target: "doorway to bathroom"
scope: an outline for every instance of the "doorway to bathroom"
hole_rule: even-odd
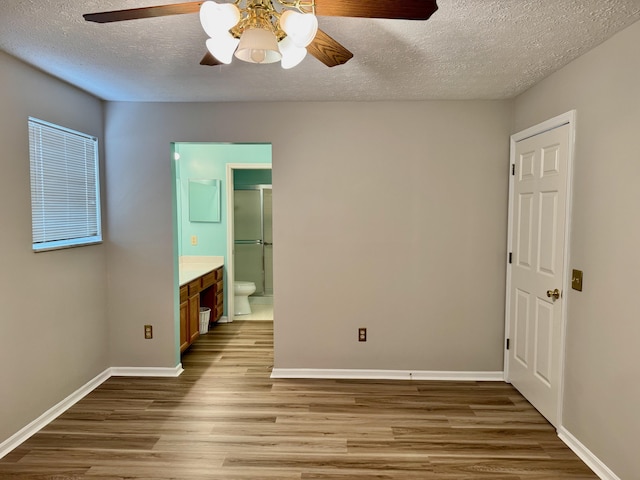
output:
[[[180,358],[182,343],[184,313],[190,313],[191,309],[184,312],[184,306],[179,294],[195,264],[198,268],[221,264],[223,268],[222,286],[217,283],[215,299],[200,297],[201,307],[215,307],[216,314],[220,313],[220,301],[222,305],[222,314],[217,322],[221,324],[233,320],[233,302],[234,298],[233,279],[233,261],[231,257],[233,233],[233,215],[229,214],[229,201],[233,202],[233,172],[243,167],[253,170],[264,168],[270,171],[272,163],[272,146],[266,143],[221,143],[177,142],[172,144],[174,186],[173,190],[174,200],[173,212],[174,216],[174,312],[176,344],[176,357]],[[200,190],[200,185],[216,185],[215,195],[202,198],[191,195],[194,184]],[[198,330],[198,317],[194,314],[194,324],[189,323],[189,332]],[[207,218],[200,216],[204,212]],[[194,305],[193,312],[198,312]]]
[[[273,320],[273,301],[274,297],[273,278],[272,193],[272,178],[270,165],[236,165],[228,165],[228,212],[230,237],[228,243],[229,270],[232,271],[234,295],[229,304],[229,320]]]

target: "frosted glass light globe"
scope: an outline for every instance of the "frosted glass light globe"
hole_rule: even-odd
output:
[[[318,26],[317,18],[312,14],[304,14],[296,12],[292,10],[287,10],[282,13],[279,23],[282,29],[291,39],[296,46],[301,47],[306,47],[311,43],[317,34]]]
[[[239,43],[239,39],[234,38],[230,33],[226,32],[226,33],[219,34],[207,40],[206,43],[207,48],[212,55],[219,61],[225,64],[230,64],[232,61],[234,53]]]
[[[307,51],[306,47],[299,47],[295,45],[289,36],[287,36],[277,44],[282,55],[281,63],[282,69],[289,69],[296,66],[306,57]]]
[[[213,37],[226,32],[238,23],[240,19],[240,12],[236,5],[227,3],[219,4],[212,0],[207,0],[201,5],[200,12],[200,20],[203,28],[209,37]]]

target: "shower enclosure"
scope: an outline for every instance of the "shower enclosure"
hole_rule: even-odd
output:
[[[254,282],[256,286],[255,296],[273,296],[273,282],[272,261],[273,251],[272,228],[272,185],[253,185],[251,186],[236,186],[234,190],[234,239],[235,247],[234,265],[235,281],[247,281]]]

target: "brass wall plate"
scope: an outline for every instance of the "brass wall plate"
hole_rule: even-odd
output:
[[[572,272],[572,287],[573,289],[578,291],[582,291],[583,279],[583,271],[574,269]]]

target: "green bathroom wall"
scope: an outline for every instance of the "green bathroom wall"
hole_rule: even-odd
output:
[[[203,256],[224,256],[226,265],[227,239],[226,165],[230,163],[272,163],[272,146],[268,144],[230,144],[208,143],[176,143],[172,146],[177,157],[176,164],[176,184],[179,190],[178,213],[178,249],[179,255]],[[189,222],[189,198],[188,181],[190,179],[221,179],[221,221],[217,223]],[[193,246],[191,240],[193,236],[197,237],[197,245]],[[272,171],[268,170],[269,178]]]

